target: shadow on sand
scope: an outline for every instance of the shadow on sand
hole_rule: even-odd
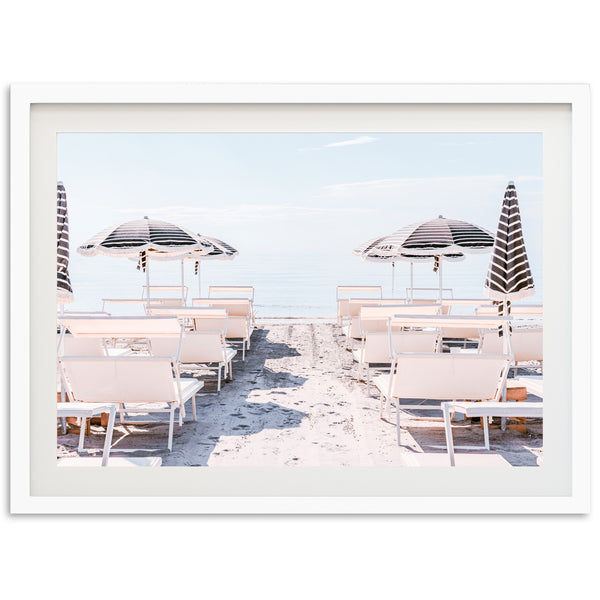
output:
[[[253,391],[261,391],[263,399],[267,390],[274,400],[287,394],[289,390],[303,386],[307,379],[285,371],[279,371],[266,367],[266,361],[299,356],[298,350],[286,344],[270,342],[267,338],[268,330],[258,329],[253,332],[251,349],[246,355],[246,360],[242,362],[240,352],[233,366],[233,381],[225,384],[219,393],[202,391],[196,396],[197,422],[192,420],[191,402],[186,403],[186,416],[182,427],[175,425],[172,453],[167,450],[166,443],[168,429],[167,416],[163,414],[152,415],[152,424],[139,425],[115,426],[111,455],[118,456],[120,452],[130,456],[161,456],[164,466],[206,466],[211,455],[220,439],[227,436],[245,436],[254,435],[268,429],[289,429],[298,427],[307,414],[272,401],[254,402],[250,401]],[[101,450],[104,439],[103,431],[86,438],[86,448]],[[59,437],[59,443],[77,448],[78,436],[72,435]]]

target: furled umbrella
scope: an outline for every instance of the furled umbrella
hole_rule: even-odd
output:
[[[500,313],[506,315],[510,313],[510,302],[534,295],[535,289],[524,242],[521,218],[515,185],[511,180],[506,188],[493,249],[484,286],[484,293],[492,300],[499,303]]]
[[[149,282],[149,263],[156,255],[166,259],[177,259],[192,251],[202,254],[207,254],[213,250],[213,246],[185,228],[163,221],[145,218],[109,227],[101,231],[79,247],[78,252],[85,256],[93,256],[99,254],[110,256],[137,257],[138,261],[138,268],[146,272],[147,298],[148,307],[150,303]]]
[[[68,270],[69,264],[69,230],[67,204],[66,192],[62,181],[58,181],[57,184],[57,303],[61,305],[68,303],[73,302],[74,298]]]
[[[443,218],[441,215],[435,219],[406,226],[389,235],[373,239],[356,248],[353,252],[367,261],[387,256],[387,262],[395,262],[391,259],[416,261],[421,257],[434,260],[434,271],[437,270],[439,275],[439,299],[442,300],[442,260],[461,260],[464,253],[481,253],[490,251],[494,243],[494,237],[490,232],[476,225],[463,221]]]

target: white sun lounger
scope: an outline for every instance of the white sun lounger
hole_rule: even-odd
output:
[[[337,324],[341,325],[343,319],[349,317],[348,310],[349,297],[342,297],[346,294],[352,294],[352,298],[359,298],[363,297],[363,294],[374,294],[375,298],[372,296],[365,296],[365,299],[382,299],[382,290],[381,286],[337,286],[336,291],[337,317]]]
[[[535,362],[539,364],[539,368],[543,369],[543,328],[514,328],[511,334],[511,338],[514,357],[514,367],[515,371],[522,363],[528,363]],[[501,351],[503,341],[496,330],[481,332],[478,350],[482,353],[496,353]]]
[[[457,412],[461,412],[467,417],[481,417],[483,422],[485,449],[489,450],[489,441],[488,418],[493,416],[502,417],[514,417],[541,418],[543,415],[543,403],[539,402],[502,402],[498,401],[482,402],[475,403],[471,402],[452,401],[452,402],[442,402],[446,440],[450,466],[455,466],[455,461],[454,448],[451,424],[451,415]]]
[[[221,373],[223,369],[223,376],[228,376],[232,380],[232,359],[238,354],[236,350],[227,346],[222,330],[209,331],[188,331],[184,333],[181,343],[179,359],[179,365],[196,365],[211,369],[210,365],[216,365],[217,376],[218,380],[217,391],[221,391]],[[179,346],[179,337],[159,337],[149,340],[152,353],[159,356],[173,356],[175,361]]]
[[[86,420],[103,413],[109,413],[108,425],[106,430],[105,441],[102,458],[100,466],[107,466],[109,457],[116,411],[116,404],[112,403],[61,402],[57,404],[57,414],[58,418],[75,417],[81,419],[78,452],[84,452],[84,441],[86,425]]]
[[[358,362],[359,368],[358,379],[362,380],[366,369],[367,392],[370,396],[370,373],[372,367],[385,366],[389,369],[392,361],[392,353],[403,353],[408,352],[431,353],[437,352],[441,337],[439,331],[394,331],[390,334],[386,331],[366,332],[363,346],[353,351],[353,357]]]
[[[227,312],[227,323],[226,340],[241,344],[242,352],[242,360],[245,360],[245,353],[250,349],[251,343],[251,336],[253,331],[252,314],[252,307],[249,299],[217,298],[196,298],[192,300],[194,307],[217,308],[225,309]]]
[[[185,402],[192,399],[193,420],[196,420],[196,409],[194,397],[204,384],[194,379],[180,378],[176,363],[169,357],[141,356],[115,357],[88,357],[66,356],[59,359],[63,377],[67,387],[67,393],[71,402],[110,403],[116,404],[123,423],[123,414],[148,413],[153,412],[170,413],[168,441],[168,449],[172,451],[172,443],[175,411],[179,408],[179,423],[182,424],[182,413]]]
[[[372,380],[380,391],[380,416],[383,416],[383,405],[386,401],[389,416],[392,400],[396,400],[396,419],[398,443],[400,445],[400,410],[440,410],[440,406],[422,405],[400,405],[400,399],[443,400],[499,400],[505,385],[508,371],[513,359],[510,337],[506,336],[504,340],[503,353],[494,355],[474,354],[432,353],[428,354],[414,353],[395,353],[389,375],[382,375]],[[507,334],[511,317],[476,317],[413,315],[400,315],[390,320],[390,332],[401,327],[442,327],[448,325],[460,325],[489,327],[501,325]]]
[[[214,298],[216,294],[238,294],[243,295],[243,299],[248,299],[250,303],[250,311],[252,326],[255,327],[254,297],[254,286],[209,286],[208,295],[209,298]],[[239,299],[238,295],[234,297]]]

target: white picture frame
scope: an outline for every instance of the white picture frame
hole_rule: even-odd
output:
[[[175,84],[19,84],[11,87],[11,512],[21,513],[586,513],[590,506],[590,274],[590,99],[587,85],[425,85]],[[181,468],[136,470],[58,469],[49,461],[47,440],[40,425],[51,423],[53,409],[39,382],[54,368],[54,355],[47,351],[54,325],[43,290],[54,292],[54,274],[46,268],[55,258],[39,251],[52,237],[53,206],[44,207],[42,199],[56,189],[56,148],[52,153],[52,136],[61,131],[203,131],[202,119],[195,121],[194,110],[228,111],[229,131],[253,131],[270,123],[274,131],[311,125],[309,113],[340,111],[380,115],[397,107],[400,120],[393,130],[422,130],[421,122],[436,131],[477,131],[493,122],[496,131],[542,131],[550,141],[544,147],[544,177],[555,184],[544,188],[544,253],[552,235],[560,235],[562,272],[572,272],[570,289],[563,289],[571,305],[566,317],[554,303],[553,288],[544,263],[546,321],[565,328],[547,336],[550,353],[553,341],[568,333],[572,349],[557,356],[565,375],[555,380],[554,402],[545,402],[545,458],[537,488],[527,468],[510,470],[505,489],[500,486],[506,473],[497,476],[491,496],[481,489],[484,473],[446,468],[413,470],[410,476],[416,495],[408,486],[404,494],[388,484],[401,475],[392,468],[337,472],[339,486],[319,487],[324,474],[318,469],[285,469],[284,482],[292,492],[268,485],[271,473],[228,470],[240,483],[218,480],[222,472]],[[245,478],[260,482],[249,495],[242,486]],[[561,210],[567,210],[572,226],[565,233]],[[249,121],[249,113],[263,110],[263,117]],[[171,117],[164,130],[159,121],[167,112]],[[335,131],[348,131],[347,123],[334,126]],[[570,437],[570,444],[562,445],[561,432]],[[560,199],[552,195],[559,189],[565,192]],[[185,488],[186,494],[165,492]],[[385,132],[389,121],[377,124]]]

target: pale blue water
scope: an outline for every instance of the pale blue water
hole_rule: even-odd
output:
[[[204,261],[201,267],[203,296],[207,295],[209,285],[253,285],[255,289],[255,309],[258,317],[306,316],[334,316],[336,311],[336,285],[382,285],[384,297],[391,297],[391,266],[364,262],[347,250],[319,251],[314,250],[301,256],[280,252],[276,254],[254,253],[249,249],[232,261]],[[70,271],[76,301],[66,306],[66,310],[101,310],[101,298],[140,298],[146,275],[136,270],[136,263],[128,259],[101,256],[84,257],[72,252],[71,256]],[[470,255],[460,263],[443,263],[443,286],[452,288],[454,298],[484,298],[483,287],[490,254]],[[181,261],[150,263],[150,285],[179,285],[181,281]],[[438,275],[433,273],[431,264],[414,264],[414,287],[438,288]],[[404,298],[410,282],[410,267],[408,263],[396,263],[395,297]],[[188,298],[199,297],[198,279],[194,274],[193,262],[185,263],[185,283],[189,288]],[[542,282],[541,265],[532,265],[536,294],[525,301],[529,303],[542,303]],[[141,314],[142,308],[113,306],[109,309],[114,314]],[[436,298],[436,291],[419,293],[420,297]]]

